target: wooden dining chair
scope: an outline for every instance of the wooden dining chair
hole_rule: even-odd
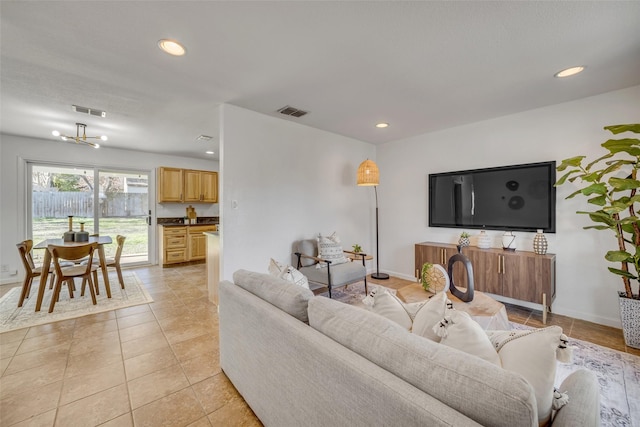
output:
[[[29,297],[31,286],[34,278],[40,276],[42,272],[42,267],[36,267],[33,260],[31,253],[33,242],[32,240],[26,240],[16,245],[19,251],[21,260],[25,269],[25,276],[22,287],[20,298],[18,303],[18,307],[22,307],[25,299]],[[53,285],[54,275],[51,275],[51,282]]]
[[[78,246],[65,246],[49,245],[48,248],[51,254],[56,274],[56,280],[54,289],[50,304],[49,313],[53,311],[55,304],[59,298],[62,283],[66,281],[71,299],[73,297],[73,279],[77,277],[83,277],[83,282],[88,281],[93,305],[97,304],[92,277],[92,273],[98,269],[98,265],[92,262],[94,253],[98,246],[96,242]],[[70,267],[61,267],[62,260],[76,262],[84,257],[88,257],[88,263],[84,265],[77,265]]]
[[[106,258],[106,268],[111,267],[115,268],[122,289],[125,289],[125,287],[120,265],[120,261],[126,236],[117,235],[116,239],[117,245],[116,253],[114,258]],[[96,294],[100,295],[99,294],[97,275],[97,270],[93,273],[94,281],[94,285],[96,290]],[[99,263],[99,259],[94,259],[93,263],[100,267]],[[83,290],[86,283],[83,280]]]

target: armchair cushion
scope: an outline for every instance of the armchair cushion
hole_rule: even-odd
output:
[[[323,236],[319,233],[317,238],[318,252],[318,257],[331,262],[331,266],[348,262],[351,260],[345,256],[339,237],[338,237],[335,232],[329,236]],[[316,268],[326,267],[327,263],[320,263],[316,264]]]
[[[362,264],[350,262],[334,266],[332,262],[330,269],[333,289],[347,284],[356,282],[365,278],[366,274],[366,269]],[[327,285],[328,283],[328,278],[327,269],[316,269],[314,265],[309,267],[301,267],[300,272],[305,275],[310,282],[320,283]]]

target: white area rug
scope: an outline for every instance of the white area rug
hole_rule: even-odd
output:
[[[595,373],[600,384],[601,398],[601,427],[640,427],[640,357],[607,348],[581,340],[570,338],[569,345],[573,346],[573,362],[568,364],[558,363],[555,383],[558,387],[568,375],[579,369],[587,369]],[[349,286],[332,291],[333,298],[348,304],[364,307],[361,300],[365,297],[363,281]],[[531,329],[530,327],[512,322],[513,329]],[[369,284],[369,291],[376,286]]]
[[[80,290],[81,280],[76,279],[76,289],[73,300],[69,298],[69,294],[65,284],[61,290],[60,299],[56,304],[52,313],[48,313],[52,290],[46,289],[40,312],[35,312],[35,308],[39,281],[35,280],[32,286],[30,297],[26,299],[22,307],[17,307],[21,290],[21,286],[12,289],[0,299],[0,333],[47,323],[70,319],[84,316],[152,302],[153,300],[144,288],[143,284],[133,272],[122,271],[126,289],[121,289],[116,273],[110,274],[109,279],[112,298],[107,298],[102,277],[99,273],[99,283],[100,295],[96,295],[97,305],[92,304],[91,297],[87,288],[84,296],[80,297]]]

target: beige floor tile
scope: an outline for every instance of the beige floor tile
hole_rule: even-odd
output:
[[[84,374],[64,379],[59,405],[64,405],[111,388],[120,384],[125,384],[125,374],[123,362],[106,365],[95,364],[93,371],[88,372]]]
[[[74,332],[74,338],[82,338],[93,337],[104,334],[110,332],[117,331],[117,322],[114,316],[114,318],[103,321],[93,322],[84,324],[80,324],[76,325]]]
[[[30,352],[14,356],[3,374],[8,375],[18,372],[44,365],[55,363],[61,360],[66,360],[69,348],[69,344],[67,343],[37,351]]]
[[[53,333],[64,331],[74,331],[77,319],[70,319],[67,320],[35,326],[28,329],[28,332],[25,338],[31,338],[43,335],[47,335]]]
[[[149,322],[156,322],[156,318],[151,310],[140,313],[134,314],[124,317],[118,318],[117,321],[119,329],[124,329],[141,324]]]
[[[142,354],[125,360],[125,370],[128,381],[168,367],[176,365],[178,362],[172,350],[168,345],[160,349]]]
[[[134,427],[133,416],[131,412],[127,412],[129,413],[124,414],[105,423],[100,425],[100,427]]]
[[[222,372],[220,367],[219,358],[219,352],[215,351],[214,353],[203,355],[186,361],[181,363],[182,368],[190,383],[195,384],[209,378],[219,374]]]
[[[50,427],[54,425],[54,422],[57,411],[57,409],[53,409],[46,412],[32,417],[11,426],[12,427]]]
[[[211,332],[209,326],[205,324],[197,322],[193,322],[183,326],[177,328],[168,330],[164,328],[164,333],[169,343],[174,344],[193,338],[210,333]]]
[[[232,384],[224,374],[221,373],[194,385],[192,387],[196,394],[206,413],[209,414],[219,409],[236,399],[241,399],[241,397]]]
[[[22,343],[22,341],[11,341],[13,342],[4,343],[0,345],[0,359],[9,358],[13,357],[16,353],[17,353],[18,349]]]
[[[23,421],[31,417],[42,414],[56,408],[60,394],[62,380],[42,387],[31,388],[22,393],[12,395],[5,399],[0,400],[0,425],[5,426],[9,426],[18,422]]]
[[[156,307],[152,306],[152,309],[155,315],[159,322],[168,319],[179,318],[186,315],[188,315],[192,312],[185,306],[183,305],[178,305],[171,303],[167,305],[164,304],[160,307]]]
[[[130,394],[132,408],[135,409],[153,401],[162,398],[187,387],[190,385],[186,377],[178,364],[159,370],[139,378],[128,381],[128,387]]]
[[[6,344],[13,342],[18,342],[22,341],[25,337],[29,329],[28,328],[24,328],[18,330],[7,332],[0,334],[0,346],[4,346]]]
[[[180,426],[185,426],[200,420],[205,414],[194,393],[190,388],[186,388],[163,398],[152,402],[133,411],[133,415],[136,427]]]
[[[154,318],[154,321],[141,324],[130,327],[124,329],[120,329],[120,342],[126,342],[135,339],[144,337],[153,334],[162,333],[160,326]]]
[[[24,339],[21,344],[16,354],[20,354],[43,349],[50,347],[67,343],[70,344],[73,336],[73,331],[69,329],[65,330],[60,330],[49,334],[36,336],[36,337]]]
[[[173,344],[172,347],[178,359],[182,362],[203,355],[212,354],[219,350],[218,337],[207,332],[206,334],[198,336]]]
[[[84,353],[100,351],[107,353],[120,353],[120,347],[119,334],[117,330],[108,332],[96,333],[93,335],[84,335],[81,337],[74,337],[70,347],[69,354],[72,356],[80,355]]]
[[[65,372],[65,378],[68,378],[85,375],[90,373],[94,370],[96,366],[107,366],[116,363],[122,363],[122,355],[119,346],[107,352],[100,350],[69,356],[67,363],[67,368]]]
[[[78,318],[76,322],[76,328],[83,328],[86,326],[91,324],[104,322],[110,320],[115,320],[116,316],[114,311],[108,311],[106,312],[98,313]]]
[[[10,357],[8,358],[0,359],[0,376],[1,378],[4,374],[6,369],[10,363],[12,359],[12,357]]]
[[[198,420],[188,425],[187,427],[212,427],[208,417],[204,416]]]
[[[247,427],[262,426],[262,424],[249,407],[242,399],[235,399],[216,411],[208,415],[210,423],[214,426],[228,426]]]
[[[123,357],[125,360],[145,353],[164,348],[170,346],[163,333],[158,333],[125,342],[121,344]]]
[[[143,305],[131,306],[133,307],[128,307],[121,309],[115,311],[116,318],[120,318],[125,317],[136,314],[139,314],[145,312],[149,312],[150,310],[149,304],[141,304]]]
[[[130,407],[127,389],[125,383],[92,395],[60,407],[57,416],[55,426],[65,427],[72,426],[96,426],[116,418],[131,411]]]
[[[36,387],[41,387],[62,380],[66,367],[66,360],[60,359],[59,360],[29,369],[21,371],[11,375],[6,375],[0,378],[0,399],[4,399],[12,395],[24,393]]]

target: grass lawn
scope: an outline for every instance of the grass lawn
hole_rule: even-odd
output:
[[[138,256],[147,254],[148,246],[148,235],[149,227],[146,223],[144,218],[128,218],[100,218],[100,235],[106,235],[112,237],[114,243],[110,245],[104,245],[106,255],[109,257],[114,257],[117,247],[115,237],[119,234],[126,237],[122,256]],[[55,238],[61,238],[68,229],[68,218],[33,218],[33,238],[34,244],[46,239]],[[85,225],[84,230],[91,234],[95,233],[93,218],[89,218],[73,217],[73,231],[80,231],[80,223],[84,221]],[[43,251],[36,250],[33,254],[35,260],[43,258]]]

